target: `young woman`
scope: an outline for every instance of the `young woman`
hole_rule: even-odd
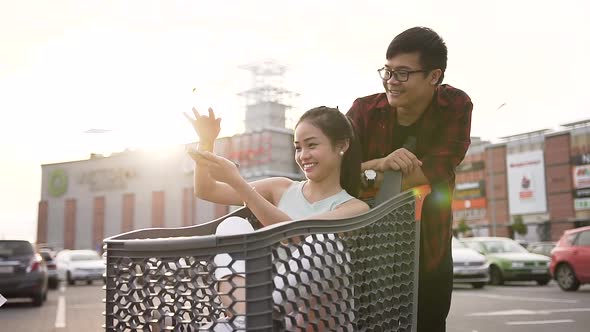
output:
[[[360,148],[351,124],[346,116],[337,109],[325,107],[318,107],[305,112],[296,124],[294,134],[295,160],[304,173],[307,180],[297,181],[281,177],[268,178],[248,183],[241,176],[236,165],[227,159],[211,153],[214,141],[219,133],[220,119],[216,119],[213,111],[209,108],[209,116],[202,116],[193,108],[195,118],[185,115],[192,124],[200,139],[198,150],[188,150],[189,155],[195,160],[195,195],[199,198],[220,204],[235,205],[246,205],[264,226],[286,221],[305,219],[340,219],[355,216],[368,210],[369,206],[357,198],[360,188],[361,159]],[[248,221],[238,218],[228,218],[218,226],[216,234],[225,235],[245,233],[253,231]],[[231,259],[228,254],[215,256],[215,263],[219,266],[227,266]],[[218,268],[214,271],[217,281],[233,273],[229,269]],[[233,262],[232,269],[239,272],[244,270],[242,262]],[[236,312],[244,312],[244,304],[241,302],[233,307]],[[244,289],[240,287],[232,293],[237,298],[243,298],[243,294],[237,294]],[[229,283],[219,282],[220,291],[230,287]],[[235,273],[232,278],[233,284],[243,284],[243,281],[236,280]]]
[[[209,116],[202,116],[194,109],[196,120],[187,115],[200,138],[199,148],[195,151],[187,151],[196,162],[195,173],[195,195],[199,198],[220,204],[233,205],[246,204],[263,225],[304,218],[325,219],[336,219],[354,216],[368,210],[368,206],[356,198],[360,188],[360,166],[361,162],[360,149],[351,125],[346,116],[335,108],[319,107],[310,110],[303,114],[296,125],[294,135],[295,159],[308,180],[300,182],[281,177],[268,178],[248,183],[241,176],[236,165],[225,158],[211,153],[214,141],[219,132],[220,119],[216,119],[211,108]]]

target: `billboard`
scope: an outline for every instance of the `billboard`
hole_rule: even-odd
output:
[[[542,213],[547,211],[545,175],[544,164],[544,157],[542,149],[528,152],[507,155],[506,160],[507,165],[508,183],[509,209],[511,215],[523,214]]]

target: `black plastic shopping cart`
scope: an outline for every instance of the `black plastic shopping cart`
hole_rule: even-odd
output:
[[[252,213],[245,207],[219,219],[204,224],[181,228],[137,230],[104,239],[107,266],[104,328],[108,331],[411,331],[416,329],[419,241],[419,221],[416,215],[417,207],[423,197],[414,190],[399,193],[400,180],[395,173],[388,173],[371,211],[353,218],[338,220],[309,220],[285,222],[242,235],[216,236],[214,231],[221,221],[231,216],[244,217],[258,229],[258,222]],[[241,285],[233,276],[241,273],[233,266],[237,261],[245,265]],[[219,255],[228,255],[232,259],[221,267],[214,259]],[[215,272],[219,268],[230,272],[230,277],[221,280]]]

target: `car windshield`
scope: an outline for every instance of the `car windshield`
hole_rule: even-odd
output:
[[[452,248],[469,248],[464,243],[457,239],[453,237],[452,240]]]
[[[33,250],[32,246],[29,242],[25,241],[0,241],[0,256],[8,257],[11,256],[20,256],[29,255],[33,254]]]
[[[98,254],[86,253],[84,254],[75,254],[71,255],[71,261],[88,261],[99,260],[101,259],[99,255]]]
[[[486,241],[482,243],[485,248],[486,252],[491,253],[527,253],[528,251],[515,241],[503,240],[501,241]]]

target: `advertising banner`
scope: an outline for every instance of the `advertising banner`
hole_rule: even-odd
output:
[[[584,165],[582,166],[577,166],[573,167],[573,178],[574,188],[578,189],[581,188],[590,188],[590,165]]]
[[[509,211],[511,215],[522,214],[543,213],[547,211],[544,157],[542,150],[533,151],[515,154],[510,154],[506,156],[508,179]]]

